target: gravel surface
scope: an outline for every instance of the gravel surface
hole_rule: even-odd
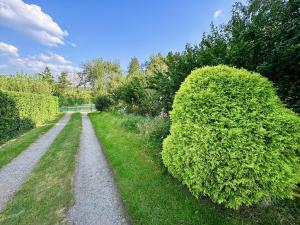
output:
[[[83,115],[83,119],[80,149],[78,157],[78,163],[74,180],[75,198],[75,206],[69,210],[69,222],[72,224],[81,225],[110,225],[129,224],[116,190],[116,187],[109,167],[93,129],[91,122],[85,112]]]
[[[46,133],[39,138],[36,142],[31,145],[24,151],[9,163],[0,170],[0,211],[3,210],[6,205],[13,196],[15,192],[19,189],[22,184],[30,174],[34,167],[38,162],[42,156],[46,153],[49,147],[54,140],[69,120],[70,118],[70,114],[66,114],[57,124]]]

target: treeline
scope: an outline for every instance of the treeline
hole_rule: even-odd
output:
[[[164,61],[164,57],[160,55],[155,55],[141,67],[136,57],[132,59],[128,69],[128,73],[124,75],[118,62],[106,61],[102,59],[98,59],[92,60],[83,64],[83,70],[80,76],[80,84],[83,86],[89,86],[92,90],[92,95],[96,97],[95,102],[98,109],[103,110],[110,107],[114,107],[114,109],[129,113],[135,113],[144,115],[149,114],[153,115],[157,114],[162,110],[161,97],[158,92],[150,88],[149,84],[150,78],[154,76],[155,69],[159,69],[159,71],[163,71],[166,69],[166,65]]]
[[[251,0],[245,4],[236,2],[233,6],[231,18],[228,23],[218,27],[211,25],[211,30],[208,34],[204,34],[200,43],[196,45],[186,45],[184,52],[171,52],[165,57],[158,55],[153,56],[142,66],[135,57],[131,60],[126,78],[122,74],[120,66],[117,62],[107,62],[102,59],[89,61],[83,65],[84,71],[80,74],[82,86],[87,85],[93,87],[93,94],[99,96],[99,102],[109,103],[119,110],[141,114],[150,114],[154,115],[171,111],[174,95],[182,83],[192,70],[208,65],[215,65],[224,64],[257,72],[266,77],[273,82],[282,101],[296,112],[300,112],[300,46],[300,32],[299,1],[293,0],[288,1],[276,0],[269,1]]]
[[[47,66],[43,72],[35,75],[21,74],[17,74],[9,76],[0,75],[0,145],[10,139],[38,125],[42,125],[49,121],[54,119],[58,112],[58,107],[79,104],[86,104],[91,102],[91,93],[90,89],[72,86],[69,80],[66,72],[62,72],[56,82],[49,68]]]
[[[55,80],[53,75],[47,66],[44,71],[40,73],[33,75],[18,73],[14,75],[4,76],[6,75],[0,75],[0,90],[3,90],[19,92],[40,94],[57,96],[59,99],[59,106],[66,106],[78,104],[87,104],[91,102],[91,92],[89,88],[78,87],[74,86],[68,78],[67,72],[62,72],[58,77],[57,81]]]
[[[33,77],[26,75],[18,75],[11,77],[0,76],[0,89],[27,92],[49,94],[58,96],[60,105],[85,104],[96,97],[100,110],[111,106],[118,110],[130,113],[155,115],[168,113],[172,108],[174,96],[183,81],[194,69],[209,65],[216,65],[223,64],[258,72],[272,81],[283,103],[295,111],[300,113],[300,46],[300,24],[299,1],[295,0],[284,1],[280,0],[265,1],[257,0],[250,0],[246,3],[237,3],[233,5],[231,18],[227,23],[217,27],[212,24],[210,32],[203,35],[199,44],[193,45],[187,44],[183,52],[170,52],[165,56],[158,54],[151,57],[141,65],[136,58],[132,58],[127,73],[123,72],[119,63],[100,59],[91,60],[82,64],[83,71],[78,74],[78,83],[75,87],[71,85],[66,72],[62,72],[56,82],[48,67],[44,72]]]
[[[53,88],[51,84],[50,84],[45,80],[37,76],[30,76],[26,74],[19,73],[19,74],[8,76],[1,75],[0,78],[0,89],[10,91],[41,94],[52,95],[53,91]]]

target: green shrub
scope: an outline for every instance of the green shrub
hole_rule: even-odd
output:
[[[110,96],[105,94],[103,94],[96,97],[95,102],[95,106],[98,111],[104,111],[111,107],[113,103],[113,102]]]
[[[299,151],[300,145],[300,118],[290,110],[285,108],[276,95],[271,82],[256,73],[252,73],[242,69],[237,69],[226,66],[216,66],[214,67],[206,67],[193,71],[182,84],[174,99],[173,110],[170,115],[172,123],[169,136],[164,140],[162,155],[163,161],[170,173],[183,182],[196,197],[203,196],[208,196],[215,202],[231,208],[237,208],[242,205],[249,206],[260,201],[272,198],[280,199],[293,197],[293,189],[300,180]]]
[[[16,92],[4,91],[0,91],[0,144],[13,137],[36,125],[40,125],[50,120],[54,119],[58,111],[58,102],[57,97],[45,95],[40,95],[29,93]]]
[[[128,129],[133,131],[137,131],[138,129],[138,124],[145,119],[143,116],[134,115],[132,114],[128,114],[130,115],[126,115],[122,121],[122,126]]]
[[[147,82],[147,76],[142,73],[132,74],[113,91],[114,100],[127,107],[125,109],[127,113],[130,113],[142,115],[157,115],[160,110],[161,110],[162,106],[160,101],[160,97],[156,91],[152,89],[149,89]]]
[[[158,116],[156,117],[149,117],[139,122],[137,125],[139,131],[148,141],[155,142],[161,144],[163,140],[169,133],[170,126],[170,122],[168,118],[160,117],[162,116]]]

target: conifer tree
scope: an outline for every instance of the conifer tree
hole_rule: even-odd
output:
[[[128,76],[131,76],[132,75],[140,72],[140,66],[137,58],[135,57],[133,57],[130,62],[128,68]]]

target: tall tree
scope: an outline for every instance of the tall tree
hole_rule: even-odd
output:
[[[106,61],[100,58],[101,59],[97,59],[93,60],[87,62],[82,65],[83,69],[83,70],[80,75],[81,80],[80,82],[82,86],[90,86],[93,90],[94,94],[101,93],[106,93],[110,91],[110,90],[120,83],[123,78],[121,67],[119,63],[110,61]]]
[[[167,72],[168,68],[167,63],[166,65],[165,59],[161,54],[157,54],[152,56],[151,56],[149,61],[146,62],[145,65],[146,74],[148,75],[152,75],[154,73],[159,72],[163,73]]]
[[[58,78],[58,84],[59,88],[65,89],[69,87],[71,84],[71,83],[68,79],[68,77],[67,72],[64,71],[63,70]]]
[[[54,78],[49,67],[47,65],[42,73],[38,73],[37,76],[41,78],[40,79],[46,82],[49,86],[51,90],[51,93],[55,95],[56,91],[56,87]]]
[[[299,46],[300,40],[300,23],[299,0],[291,0],[287,1],[281,0],[248,0],[247,3],[236,3],[233,7],[231,20],[226,24],[219,27],[211,26],[211,32],[204,35],[200,44],[195,46],[187,45],[183,52],[169,53],[165,61],[169,70],[163,73],[159,72],[153,77],[157,80],[152,81],[153,88],[160,92],[167,109],[170,110],[172,106],[174,96],[181,84],[191,71],[202,66],[211,65],[226,64],[237,67],[241,67],[249,70],[258,72],[269,79],[274,82],[281,100],[296,111],[300,113],[300,50]]]
[[[230,64],[258,72],[272,80],[277,87],[278,93],[283,101],[288,105],[292,107],[300,113],[300,49],[299,45],[300,41],[300,25],[299,0],[291,0],[287,1],[281,0],[249,0],[247,4],[240,3],[236,3],[233,8],[233,13],[231,19],[226,27],[226,31],[228,35],[230,48],[228,48],[228,55],[230,59]]]
[[[128,76],[129,76],[139,73],[141,71],[139,62],[137,58],[135,57],[133,57],[130,62],[128,68]]]
[[[43,81],[44,80],[48,82],[48,83],[53,85],[54,83],[54,78],[49,67],[47,66],[46,66],[43,72],[43,73],[38,74],[42,77]]]
[[[58,78],[58,81],[55,86],[55,91],[54,95],[59,96],[65,96],[68,91],[68,89],[71,84],[71,83],[68,79],[68,77],[67,72],[64,71],[63,70]]]

